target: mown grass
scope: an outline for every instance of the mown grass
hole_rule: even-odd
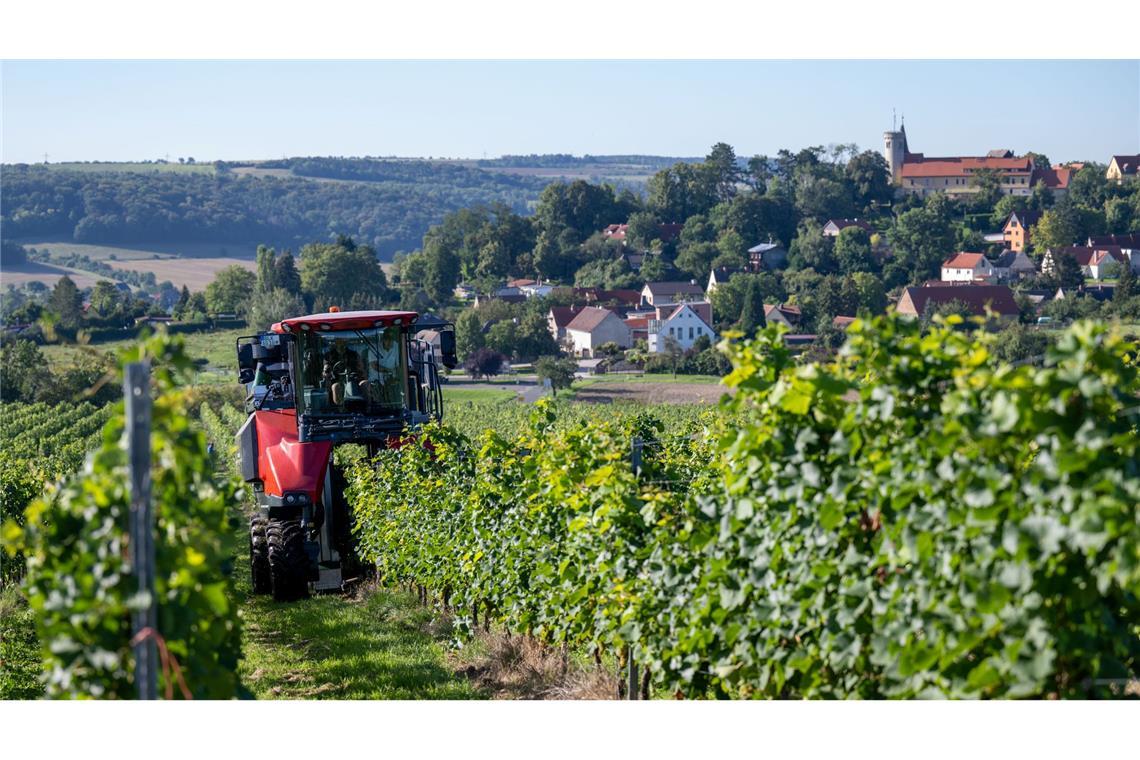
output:
[[[642,384],[678,383],[685,384],[719,384],[723,378],[715,375],[700,375],[644,374],[603,374],[574,380],[574,386],[587,386],[597,384],[635,383]]]
[[[263,597],[250,597],[242,608],[245,625],[241,674],[243,685],[258,699],[471,699],[480,697],[474,686],[447,666],[445,646],[440,635],[431,633],[432,612],[406,593],[371,587],[353,598],[336,595],[323,595],[292,603],[280,604]]]
[[[0,700],[37,699],[43,696],[43,687],[39,679],[42,669],[38,643],[32,613],[25,599],[16,587],[8,587],[0,590]]]

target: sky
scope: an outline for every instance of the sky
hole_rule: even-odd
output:
[[[1042,152],[1054,161],[1107,160],[1113,154],[1140,152],[1140,60],[1123,61],[90,61],[6,61],[2,63],[2,161],[7,162],[98,160],[126,161],[193,156],[197,161],[263,159],[303,155],[361,156],[366,155],[476,158],[529,153],[704,155],[712,144],[724,140],[742,157],[829,143],[852,143],[879,150],[894,113],[905,118],[910,149],[930,155],[979,155],[992,148]]]

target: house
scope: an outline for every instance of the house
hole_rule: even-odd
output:
[[[685,303],[659,307],[657,317],[648,321],[648,350],[652,353],[665,353],[673,343],[682,350],[689,350],[702,336],[714,341],[717,336],[711,325],[711,304],[707,302]]]
[[[959,252],[943,261],[941,269],[941,281],[946,282],[988,282],[994,278],[994,269],[992,263],[981,253]]]
[[[770,241],[759,244],[748,249],[750,269],[756,273],[763,270],[781,269],[787,265],[788,252],[784,247],[776,243]]]
[[[634,345],[640,340],[648,341],[648,328],[649,318],[645,317],[627,317],[624,321],[631,331],[631,340]]]
[[[856,317],[850,316],[838,316],[833,317],[832,324],[835,327],[841,330],[846,331],[849,326],[856,320]]]
[[[1017,280],[1026,276],[1034,276],[1037,272],[1036,266],[1024,251],[1020,250],[1016,251],[1008,249],[1002,252],[993,262],[993,268],[995,279],[999,281]]]
[[[822,233],[824,236],[837,237],[842,230],[851,227],[860,227],[869,233],[873,231],[871,227],[866,221],[856,219],[829,219],[823,228]]]
[[[1135,155],[1116,155],[1112,156],[1106,171],[1106,179],[1111,180],[1115,180],[1118,184],[1122,183],[1125,179],[1137,176],[1137,171],[1140,166],[1140,154]]]
[[[646,283],[641,292],[641,303],[656,306],[660,304],[671,304],[686,301],[693,301],[702,299],[705,295],[704,291],[693,281],[688,282],[662,282]]]
[[[572,291],[574,298],[580,300],[589,305],[603,305],[610,306],[619,310],[635,308],[641,304],[642,297],[640,292],[632,289],[622,289],[608,290],[597,288],[574,288]]]
[[[1086,296],[1098,301],[1103,302],[1112,300],[1115,290],[1114,286],[1108,285],[1099,285],[1097,286],[1084,286],[1077,288],[1069,288],[1059,287],[1053,296],[1053,300],[1064,300],[1068,298],[1077,298]]]
[[[585,307],[565,327],[565,340],[572,354],[584,358],[591,358],[599,346],[612,341],[622,348],[628,348],[632,345],[631,330],[620,317],[610,310],[600,307]]]
[[[1121,262],[1125,259],[1129,261],[1133,271],[1140,272],[1140,233],[1132,233],[1130,234],[1113,234],[1089,237],[1087,242],[1089,246],[1104,247],[1113,250],[1118,247],[1121,254]]]
[[[1059,255],[1072,255],[1080,266],[1086,278],[1097,280],[1110,276],[1114,276],[1122,264],[1129,261],[1129,257],[1123,253],[1120,246],[1069,246],[1059,250]],[[1053,273],[1055,253],[1051,248],[1045,254],[1042,260],[1042,273]]]
[[[507,290],[515,290],[528,298],[548,296],[556,287],[551,283],[545,283],[539,280],[527,279],[514,279],[507,282]]]
[[[560,345],[565,338],[565,334],[566,328],[582,309],[584,307],[576,306],[553,306],[548,313],[547,320],[552,335]]]
[[[720,285],[725,283],[734,276],[743,270],[735,267],[726,267],[715,268],[711,271],[705,293],[710,294]]]
[[[456,298],[463,301],[473,300],[477,294],[475,287],[466,283],[458,283],[453,291]]]
[[[1036,168],[1030,156],[1017,157],[1007,149],[990,150],[985,156],[928,157],[921,153],[912,153],[909,149],[904,123],[898,131],[884,132],[884,154],[894,182],[900,185],[904,191],[924,197],[935,192],[943,192],[949,195],[959,195],[973,193],[979,190],[972,180],[981,171],[991,172],[996,175],[1002,194],[1030,196],[1034,183]]]
[[[1030,227],[1039,221],[1040,213],[1025,211],[1021,212],[1015,211],[1010,214],[1003,226],[1001,238],[1010,250],[1019,252],[1024,250],[1029,244]]]
[[[787,305],[776,305],[764,304],[764,311],[766,324],[781,324],[789,328],[793,328],[799,325],[801,318],[801,312],[798,307]]]
[[[1033,185],[1040,183],[1053,192],[1054,199],[1060,199],[1067,194],[1070,182],[1075,173],[1083,168],[1083,164],[1070,164],[1068,165],[1056,165],[1046,168],[1035,168],[1033,178]]]
[[[997,314],[1001,322],[1016,321],[1021,313],[1012,291],[1005,285],[961,285],[950,287],[908,287],[904,289],[895,307],[898,314],[920,317],[928,310],[956,302],[963,304],[972,315],[985,316],[987,307]]]

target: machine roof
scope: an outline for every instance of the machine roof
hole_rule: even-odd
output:
[[[286,319],[272,325],[271,330],[278,333],[288,333],[302,329],[300,325],[308,325],[309,329],[320,330],[322,325],[328,325],[327,330],[339,330],[362,329],[374,327],[378,321],[383,327],[395,324],[414,324],[419,316],[416,312],[404,311],[378,311],[355,311],[322,313]]]

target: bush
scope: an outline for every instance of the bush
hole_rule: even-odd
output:
[[[129,563],[129,503],[127,454],[120,442],[124,425],[121,401],[104,429],[102,444],[81,472],[28,506],[23,527],[15,518],[4,523],[5,550],[25,552],[28,560],[24,587],[33,611],[48,677],[47,692],[52,697],[133,698],[130,615],[142,602]],[[191,379],[193,368],[178,339],[159,334],[123,357],[126,362],[148,357],[153,363],[152,478],[156,544],[157,628],[195,698],[227,698],[236,695],[240,632],[231,586],[234,528],[228,516],[236,501],[236,485],[215,475],[204,435],[187,416],[188,395],[176,386]],[[179,695],[173,679],[163,673],[158,688]]]

